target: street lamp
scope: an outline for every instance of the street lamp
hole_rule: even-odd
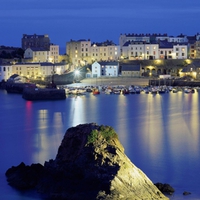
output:
[[[77,68],[74,72],[74,78],[75,82],[78,81],[78,78],[80,74],[80,72]]]

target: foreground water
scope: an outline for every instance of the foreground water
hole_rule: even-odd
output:
[[[200,199],[200,138],[200,94],[196,92],[193,94],[177,93],[173,93],[158,95],[147,94],[121,95],[109,95],[101,94],[96,96],[89,94],[75,98],[71,97],[61,101],[40,101],[36,102],[26,101],[22,99],[21,95],[15,94],[8,94],[4,91],[0,90],[0,139],[1,148],[0,155],[1,160],[0,171],[0,199],[19,200],[43,199],[33,192],[20,192],[7,185],[5,171],[12,166],[18,165],[22,161],[26,164],[39,163],[44,164],[44,162],[55,158],[59,146],[66,130],[71,127],[79,124],[95,122],[100,125],[102,124],[112,126],[118,134],[119,138],[125,149],[126,154],[134,164],[138,167],[154,182],[169,183],[175,190],[174,195],[169,199]],[[188,196],[182,196],[183,191],[190,191],[192,194]]]

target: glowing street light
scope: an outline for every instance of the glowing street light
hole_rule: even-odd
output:
[[[75,82],[78,82],[79,80],[80,71],[77,69],[74,71],[74,78]]]
[[[78,76],[80,73],[80,71],[76,69],[74,73],[75,73],[75,76]]]

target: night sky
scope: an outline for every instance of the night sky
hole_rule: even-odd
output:
[[[200,31],[200,0],[194,0],[190,1],[186,0],[117,0],[72,0],[74,1],[64,0],[2,0],[0,6],[0,45],[21,47],[21,39],[23,34],[48,34],[52,43],[65,47],[66,43],[71,39],[75,40],[84,39],[89,39],[93,42],[102,42],[108,39],[113,41],[117,44],[119,44],[119,37],[121,33],[162,33],[160,34],[166,33],[169,35],[177,36],[181,33],[188,35],[194,35]]]

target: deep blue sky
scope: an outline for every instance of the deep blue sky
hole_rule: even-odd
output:
[[[92,42],[102,42],[108,39],[113,41],[118,44],[120,33],[167,33],[176,36],[181,33],[189,35],[194,35],[198,32],[200,32],[200,0],[194,0],[190,1],[186,0],[103,0],[74,0],[72,1],[66,0],[2,0],[0,6],[0,45],[21,47],[21,39],[23,34],[48,34],[52,43],[65,47],[66,42],[72,39],[76,40],[83,39],[91,39]]]

